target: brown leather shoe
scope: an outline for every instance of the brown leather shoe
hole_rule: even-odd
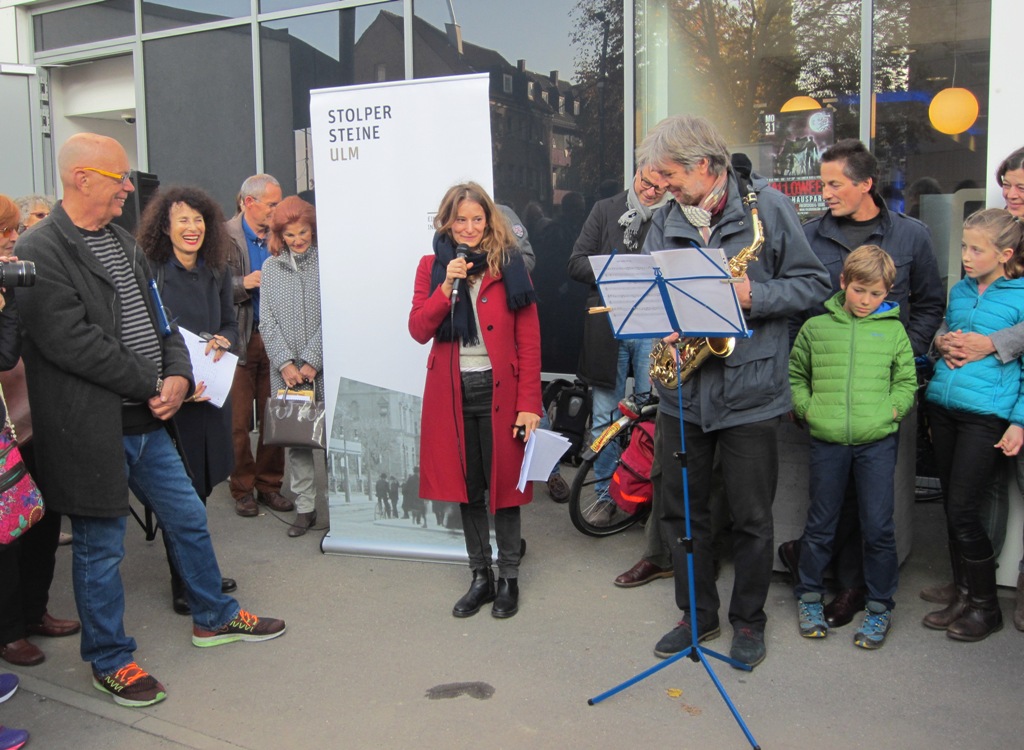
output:
[[[275,491],[267,492],[257,491],[256,498],[257,502],[279,512],[288,512],[294,510],[294,502],[284,497]]]
[[[799,583],[799,561],[801,540],[798,539],[785,542],[779,545],[777,552],[780,560],[791,574],[794,585]]]
[[[252,517],[257,516],[259,512],[255,501],[251,493],[235,500],[235,511],[237,515],[245,517]]]
[[[69,636],[78,633],[81,628],[80,622],[76,620],[69,620],[59,619],[52,616],[48,612],[43,615],[41,622],[34,624],[29,624],[26,628],[29,634],[39,636],[55,638]]]
[[[18,666],[33,666],[42,663],[45,659],[45,655],[40,649],[24,638],[4,645],[0,650],[0,657],[9,663]]]
[[[841,627],[851,622],[855,615],[864,610],[866,605],[866,590],[862,588],[843,589],[824,609],[824,613],[826,621],[830,627]]]
[[[672,569],[662,569],[643,558],[630,569],[613,580],[616,586],[627,588],[640,586],[660,578],[670,578],[674,574]]]

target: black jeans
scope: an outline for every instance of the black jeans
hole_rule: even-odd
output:
[[[982,415],[947,409],[931,404],[929,408],[929,417],[938,473],[943,492],[949,537],[958,544],[963,557],[968,560],[983,560],[993,556],[993,548],[981,518],[980,510],[982,502],[987,501],[990,479],[1003,457],[1002,452],[993,446],[1000,440],[1008,425],[1008,421],[992,415]]]
[[[490,477],[493,436],[491,418],[492,394],[492,372],[467,372],[462,374],[462,406],[466,447],[466,483],[469,502],[460,506],[469,563],[472,570],[490,568],[492,553],[488,518],[489,514],[487,490]],[[493,517],[498,551],[498,564],[499,578],[518,578],[521,537],[520,507],[498,509]]]
[[[772,576],[773,521],[772,510],[778,475],[777,427],[781,419],[775,418],[705,433],[697,425],[685,423],[686,455],[691,527],[694,550],[694,574],[698,626],[702,631],[718,625],[720,602],[714,575],[710,503],[713,462],[716,446],[721,459],[725,486],[725,497],[732,519],[735,578],[728,619],[736,626],[748,625],[762,630],[767,619],[764,608]],[[690,610],[686,552],[680,541],[685,537],[684,498],[680,466],[672,454],[680,449],[680,421],[659,411],[655,430],[656,450],[663,471],[655,482],[655,492],[662,492],[662,534],[672,550],[677,606],[684,611]]]

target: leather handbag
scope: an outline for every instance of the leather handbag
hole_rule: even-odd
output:
[[[9,544],[19,538],[44,516],[45,510],[42,496],[26,467],[22,458],[9,412],[7,412],[7,420],[0,434],[0,546]],[[3,393],[0,389],[0,403],[3,403]]]
[[[296,448],[325,449],[325,408],[323,402],[317,402],[311,394],[290,390],[285,390],[267,400],[264,415],[262,438],[265,445]]]

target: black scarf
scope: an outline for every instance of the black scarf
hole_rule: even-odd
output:
[[[458,340],[467,346],[479,343],[476,319],[468,291],[464,289],[464,293],[458,296],[451,315],[445,317],[435,333],[436,340],[448,342]],[[505,286],[508,309],[514,311],[535,302],[536,296],[521,254],[516,248],[506,254],[507,259],[502,271],[501,281]],[[447,265],[455,258],[455,245],[447,233],[435,233],[433,244],[435,258],[431,278],[431,293],[445,281]],[[467,255],[467,262],[474,264],[468,271],[470,275],[485,273],[488,267],[486,253],[473,253]]]

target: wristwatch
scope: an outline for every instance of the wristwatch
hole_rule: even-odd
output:
[[[162,389],[164,385],[164,381],[163,378],[158,376],[155,387],[155,394],[158,395],[162,394]]]

